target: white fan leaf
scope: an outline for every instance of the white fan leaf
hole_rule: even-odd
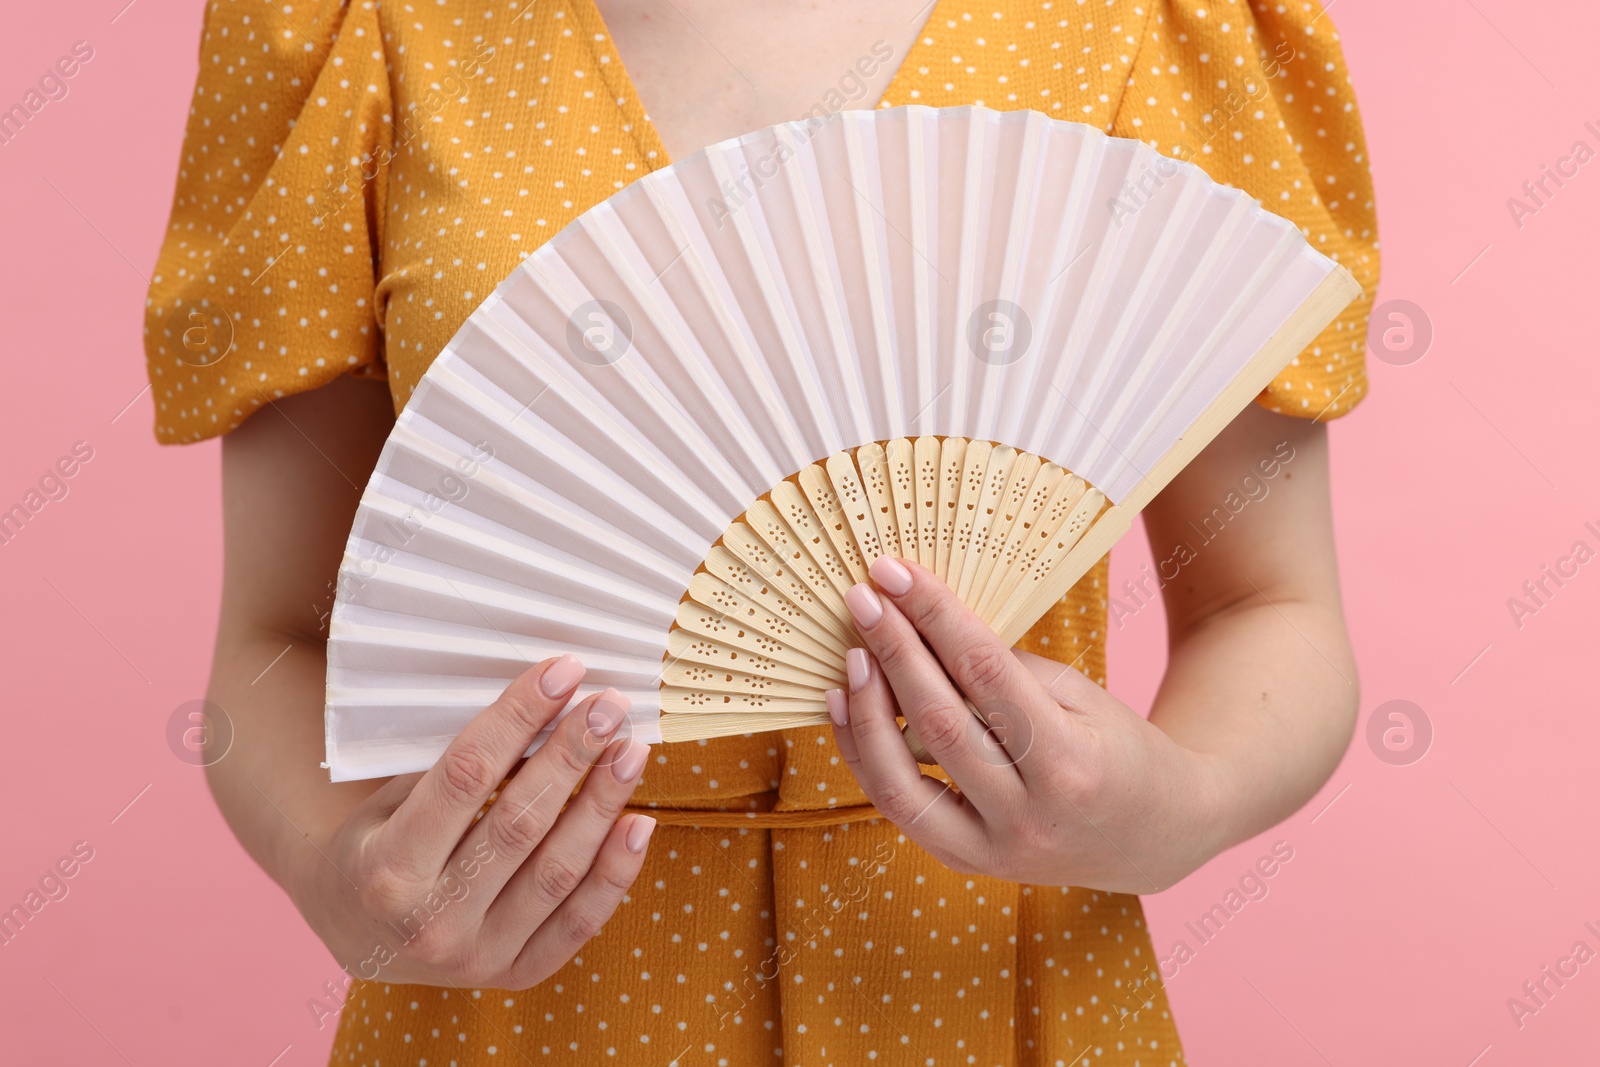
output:
[[[627,729],[647,741],[705,738],[826,722],[823,692],[842,683],[844,651],[858,642],[842,597],[880,554],[903,556],[932,569],[1005,639],[1013,642],[1101,557],[1147,502],[1360,292],[1346,271],[1310,247],[1294,226],[1242,193],[1141,143],[1032,112],[910,106],[784,124],[721,143],[638,180],[578,218],[518,266],[439,354],[398,420],[361,502],[343,561],[330,630],[325,764],[336,781],[426,769],[465,723],[530,663],[571,652],[587,665],[586,686],[616,686],[634,702]]]

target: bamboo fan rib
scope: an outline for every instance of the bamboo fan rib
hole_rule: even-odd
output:
[[[691,582],[669,637],[661,698],[663,740],[686,740],[828,721],[823,693],[845,684],[844,655],[857,642],[843,598],[850,585],[867,580],[867,566],[882,554],[914,559],[943,578],[980,617],[992,622],[1001,604],[1048,579],[1106,505],[1105,496],[1078,477],[1037,456],[990,442],[925,437],[864,445],[810,466],[777,486],[730,526]]]
[[[1359,292],[1347,272],[1309,247],[1296,228],[1243,194],[1138,142],[1031,112],[909,106],[777,126],[714,146],[638,180],[577,219],[515,268],[437,357],[397,421],[364,494],[346,549],[330,629],[326,719],[327,765],[334,781],[422,770],[528,664],[570,651],[589,667],[584,690],[615,685],[634,702],[629,729],[646,740],[699,738],[825,722],[822,693],[842,681],[843,652],[857,642],[842,596],[880,553],[908,557],[935,571],[1007,640],[1014,641],[1102,556],[1138,511]]]

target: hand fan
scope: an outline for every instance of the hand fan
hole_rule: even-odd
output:
[[[858,643],[842,595],[880,553],[915,559],[941,575],[1009,644],[1022,635],[1126,531],[1134,515],[1360,292],[1347,271],[1311,248],[1293,225],[1242,193],[1139,142],[1025,111],[907,106],[780,125],[713,146],[635,182],[585,213],[521,263],[435,359],[394,426],[359,507],[340,572],[328,643],[326,765],[335,781],[426,769],[461,728],[531,663],[570,651],[588,667],[587,685],[614,686],[632,698],[632,734],[650,741],[696,739],[827,722],[823,692],[844,683],[844,651]]]

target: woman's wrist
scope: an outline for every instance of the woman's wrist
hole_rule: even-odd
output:
[[[1158,730],[1155,745],[1167,753],[1150,767],[1149,773],[1157,777],[1160,798],[1154,810],[1147,809],[1139,824],[1144,827],[1143,847],[1129,854],[1139,856],[1139,879],[1142,884],[1126,891],[1144,893],[1164,891],[1190,875],[1232,844],[1231,837],[1234,825],[1232,776],[1225,760],[1215,754],[1184,747]]]

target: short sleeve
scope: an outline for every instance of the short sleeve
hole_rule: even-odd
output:
[[[1378,241],[1372,185],[1363,130],[1336,31],[1321,6],[1299,0],[1255,6],[1230,0],[1156,0],[1134,59],[1128,85],[1112,127],[1113,134],[1141,139],[1164,153],[1193,162],[1221,182],[1240,188],[1298,226],[1313,247],[1350,270],[1363,291],[1258,397],[1258,403],[1275,412],[1322,420],[1348,412],[1366,393],[1365,351],[1367,324],[1379,275]]]
[[[282,7],[211,0],[202,31],[199,74],[184,137],[171,215],[148,295],[145,320],[146,365],[155,404],[157,439],[163,443],[191,442],[230,432],[264,403],[325,384],[345,372],[382,376],[384,364],[374,296],[391,99],[374,3],[315,0]]]

